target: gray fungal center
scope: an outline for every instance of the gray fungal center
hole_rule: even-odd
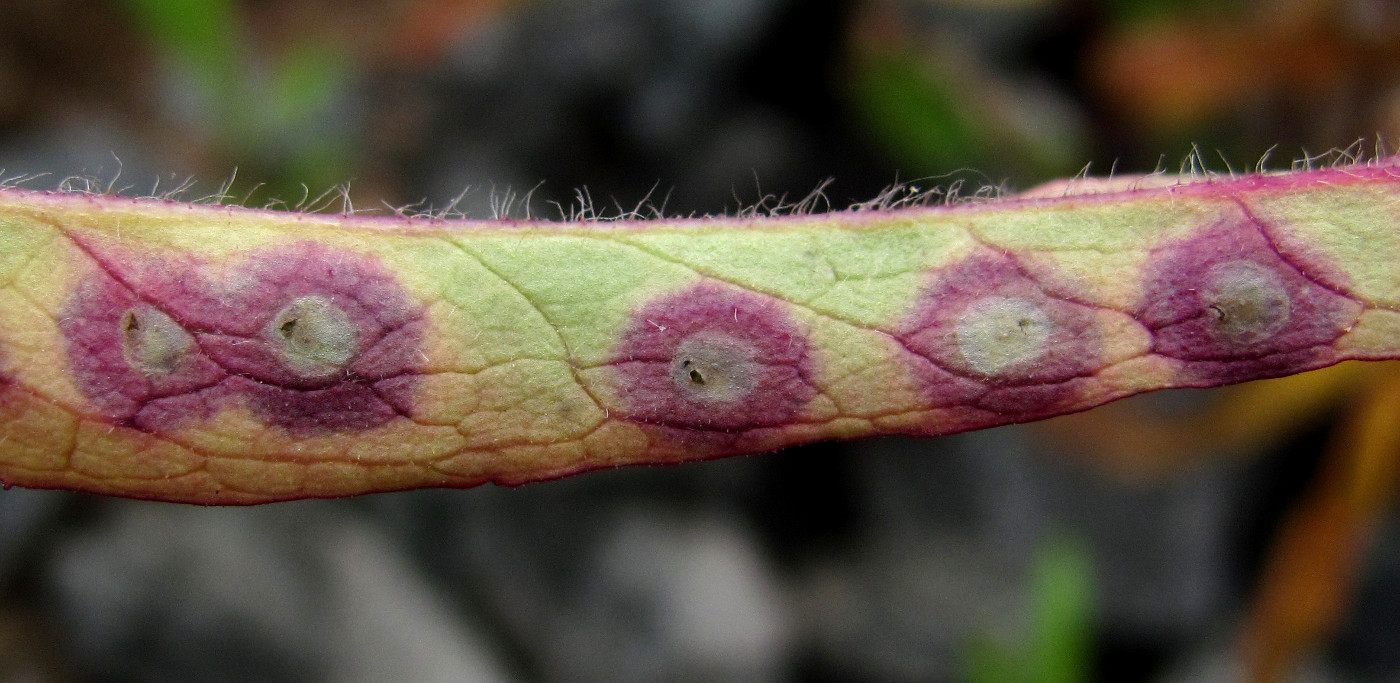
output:
[[[1020,298],[991,295],[977,300],[967,307],[957,321],[954,334],[958,350],[966,366],[981,375],[992,377],[1008,375],[1023,369],[1046,354],[1054,324],[1044,309],[1037,303]]]
[[[1261,342],[1274,336],[1286,326],[1291,316],[1291,299],[1284,283],[1276,272],[1249,260],[1236,260],[1218,264],[1210,269],[1207,275],[1207,286],[1201,290],[1207,313],[1211,317],[1216,334],[1233,343],[1246,344]]]
[[[751,344],[724,335],[699,333],[684,340],[677,348],[672,360],[670,377],[679,394],[690,402],[709,407],[727,407],[740,404],[753,394],[757,386],[760,366],[756,359],[757,351]]]
[[[195,340],[188,332],[167,314],[147,305],[126,311],[119,323],[123,353],[128,364],[148,377],[169,374],[175,371],[195,346]]]
[[[358,352],[356,327],[347,312],[327,298],[313,295],[295,299],[277,313],[269,323],[264,335],[276,350],[282,361],[290,370],[306,378],[326,378],[339,374]]]

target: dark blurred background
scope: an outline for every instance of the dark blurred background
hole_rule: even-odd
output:
[[[335,211],[450,208],[470,218],[568,215],[582,194],[600,214],[714,214],[795,202],[823,187],[817,208],[843,209],[899,183],[958,192],[1013,191],[1077,173],[1250,170],[1264,157],[1272,169],[1338,148],[1363,155],[1400,138],[1400,7],[1383,0],[9,0],[0,4],[0,174],[33,189],[69,188]],[[1153,681],[1232,680],[1240,671],[1233,646],[1269,541],[1317,467],[1333,408],[1322,404],[1296,432],[1246,448],[1180,453],[1172,465],[1130,475],[1031,425],[938,439],[822,444],[775,454],[679,466],[608,471],[514,489],[417,492],[240,509],[208,509],[15,489],[0,494],[0,681]],[[1357,603],[1321,650],[1302,654],[1303,680],[1400,681],[1400,524],[1386,519],[1366,557]],[[1188,423],[1221,400],[1216,392],[1170,392],[1132,400],[1134,414]]]

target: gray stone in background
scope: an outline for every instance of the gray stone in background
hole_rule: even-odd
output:
[[[91,526],[75,530],[53,546],[42,575],[43,586],[55,605],[57,624],[78,666],[92,680],[188,681],[493,681],[510,680],[477,630],[401,553],[387,530],[358,518],[346,504],[307,502],[255,508],[205,508],[115,500]]]
[[[1231,606],[1225,584],[1230,523],[1229,491],[1238,474],[1230,466],[1208,465],[1133,487],[1109,480],[1056,454],[1038,453],[1025,428],[1009,427],[932,440],[895,440],[852,444],[859,500],[866,513],[858,529],[859,544],[854,555],[815,564],[802,583],[802,618],[822,645],[823,664],[876,680],[949,680],[957,677],[960,658],[974,638],[985,636],[1012,644],[1025,639],[1028,571],[1036,553],[1057,534],[1082,541],[1092,553],[1098,630],[1139,639],[1192,639]]]
[[[793,626],[778,578],[745,525],[710,511],[680,516],[639,504],[604,524],[599,542],[582,561],[576,595],[566,596],[542,644],[550,680],[643,681],[783,681]]]
[[[326,656],[327,680],[343,683],[378,683],[384,681],[411,681],[425,683],[485,683],[514,680],[495,652],[493,643],[478,624],[451,599],[451,594],[429,580],[424,571],[409,560],[392,531],[363,519],[329,529],[318,548],[327,568],[325,612],[332,626]]]
[[[290,681],[317,677],[318,638],[327,626],[314,607],[321,598],[317,572],[306,564],[305,546],[295,540],[319,523],[305,519],[306,506],[241,510],[169,506],[149,503],[116,502],[90,527],[74,530],[53,546],[44,581],[57,609],[57,622],[80,666],[93,676],[115,680]]]
[[[755,493],[753,475],[757,459],[735,459],[670,468],[621,469],[513,489],[487,487],[467,492],[432,491],[372,498],[368,506],[414,548],[413,555],[460,604],[477,605],[508,651],[518,654],[531,679],[597,681],[626,680],[785,680],[794,639],[785,580],[764,551],[753,525],[734,504]]]

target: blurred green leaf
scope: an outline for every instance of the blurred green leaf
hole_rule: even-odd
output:
[[[950,84],[934,77],[912,55],[894,54],[871,54],[859,61],[852,85],[854,100],[874,133],[901,161],[913,165],[912,171],[922,174],[959,166],[979,157],[986,143],[972,118],[973,113]]]
[[[1052,538],[1040,552],[1036,562],[1032,582],[1032,640],[1030,654],[1035,670],[1030,679],[1050,683],[1075,683],[1087,680],[1092,647],[1093,601],[1093,571],[1090,555],[1087,549],[1065,537]]]
[[[213,85],[222,96],[231,96],[236,91],[241,75],[238,31],[240,27],[232,0],[124,0],[141,27],[158,47],[166,51],[203,81]]]
[[[849,87],[852,103],[879,144],[915,177],[937,174],[955,168],[970,168],[995,176],[1007,175],[1035,181],[1074,172],[1084,157],[1078,120],[1052,102],[1053,98],[1037,96],[1035,90],[1017,86],[960,58],[941,59],[918,51],[873,48],[856,58]]]
[[[278,196],[296,196],[303,184],[322,188],[345,180],[352,151],[346,125],[334,125],[335,107],[349,85],[352,74],[350,56],[338,46],[310,37],[271,59],[252,53],[234,0],[125,0],[140,27],[177,73],[191,78],[189,97],[199,104],[198,117],[219,153],[237,161],[243,176],[264,187],[257,192]]]
[[[985,634],[975,638],[967,647],[964,657],[963,678],[969,683],[1081,683],[1090,679],[1093,647],[1094,600],[1093,571],[1090,553],[1082,545],[1064,537],[1054,537],[1041,548],[1033,563],[1030,579],[1030,609],[1029,640],[1023,648],[997,642]]]
[[[1132,22],[1147,21],[1203,12],[1210,13],[1221,13],[1234,11],[1243,8],[1247,3],[1243,0],[1110,0],[1108,6],[1115,18]]]
[[[267,106],[269,119],[284,127],[301,127],[324,115],[342,94],[349,78],[348,59],[341,51],[320,41],[309,41],[300,45],[283,58],[274,77]]]

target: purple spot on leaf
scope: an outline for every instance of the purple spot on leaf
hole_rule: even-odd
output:
[[[59,325],[65,339],[70,366],[80,389],[104,415],[119,422],[137,423],[141,412],[152,402],[214,386],[227,374],[199,350],[190,334],[174,319],[104,273],[99,273],[85,279],[68,298]],[[174,423],[147,419],[153,428],[169,427]]]
[[[1203,383],[1222,383],[1280,375],[1316,366],[1330,353],[1326,347],[1345,332],[1360,315],[1361,305],[1320,285],[1280,257],[1256,223],[1243,215],[1210,228],[1190,239],[1157,249],[1152,255],[1146,283],[1144,303],[1137,317],[1154,332],[1153,352],[1188,362],[1189,371]]]
[[[1097,338],[1094,308],[1052,297],[1020,268],[1012,256],[985,250],[934,273],[908,318],[896,335],[912,353],[911,371],[924,387],[927,398],[934,407],[970,405],[1000,413],[1031,414],[1050,411],[1076,395],[1072,380],[1092,374],[1103,366]]]
[[[322,389],[310,390],[294,390],[255,381],[242,377],[233,377],[227,383],[230,390],[247,397],[255,413],[269,424],[284,428],[296,434],[308,434],[367,430],[386,424],[399,414],[393,407],[377,395],[371,386],[361,381],[343,381]]]
[[[62,328],[69,345],[69,360],[84,392],[111,418],[155,431],[175,426],[179,420],[206,416],[216,403],[240,397],[267,423],[303,433],[360,430],[382,425],[398,414],[393,405],[409,405],[426,321],[389,273],[370,257],[307,243],[252,253],[227,269],[203,269],[187,264],[184,273],[143,267],[129,275],[141,292],[141,297],[115,278],[99,275],[89,279],[70,298]],[[372,388],[374,382],[392,377],[400,378],[383,390],[395,396],[392,404]],[[209,280],[208,272],[225,274],[220,280]]]
[[[781,425],[795,417],[817,393],[807,380],[811,373],[807,343],[778,302],[768,297],[708,282],[655,299],[636,312],[618,347],[614,362],[623,415],[636,421],[685,429],[736,431]]]

